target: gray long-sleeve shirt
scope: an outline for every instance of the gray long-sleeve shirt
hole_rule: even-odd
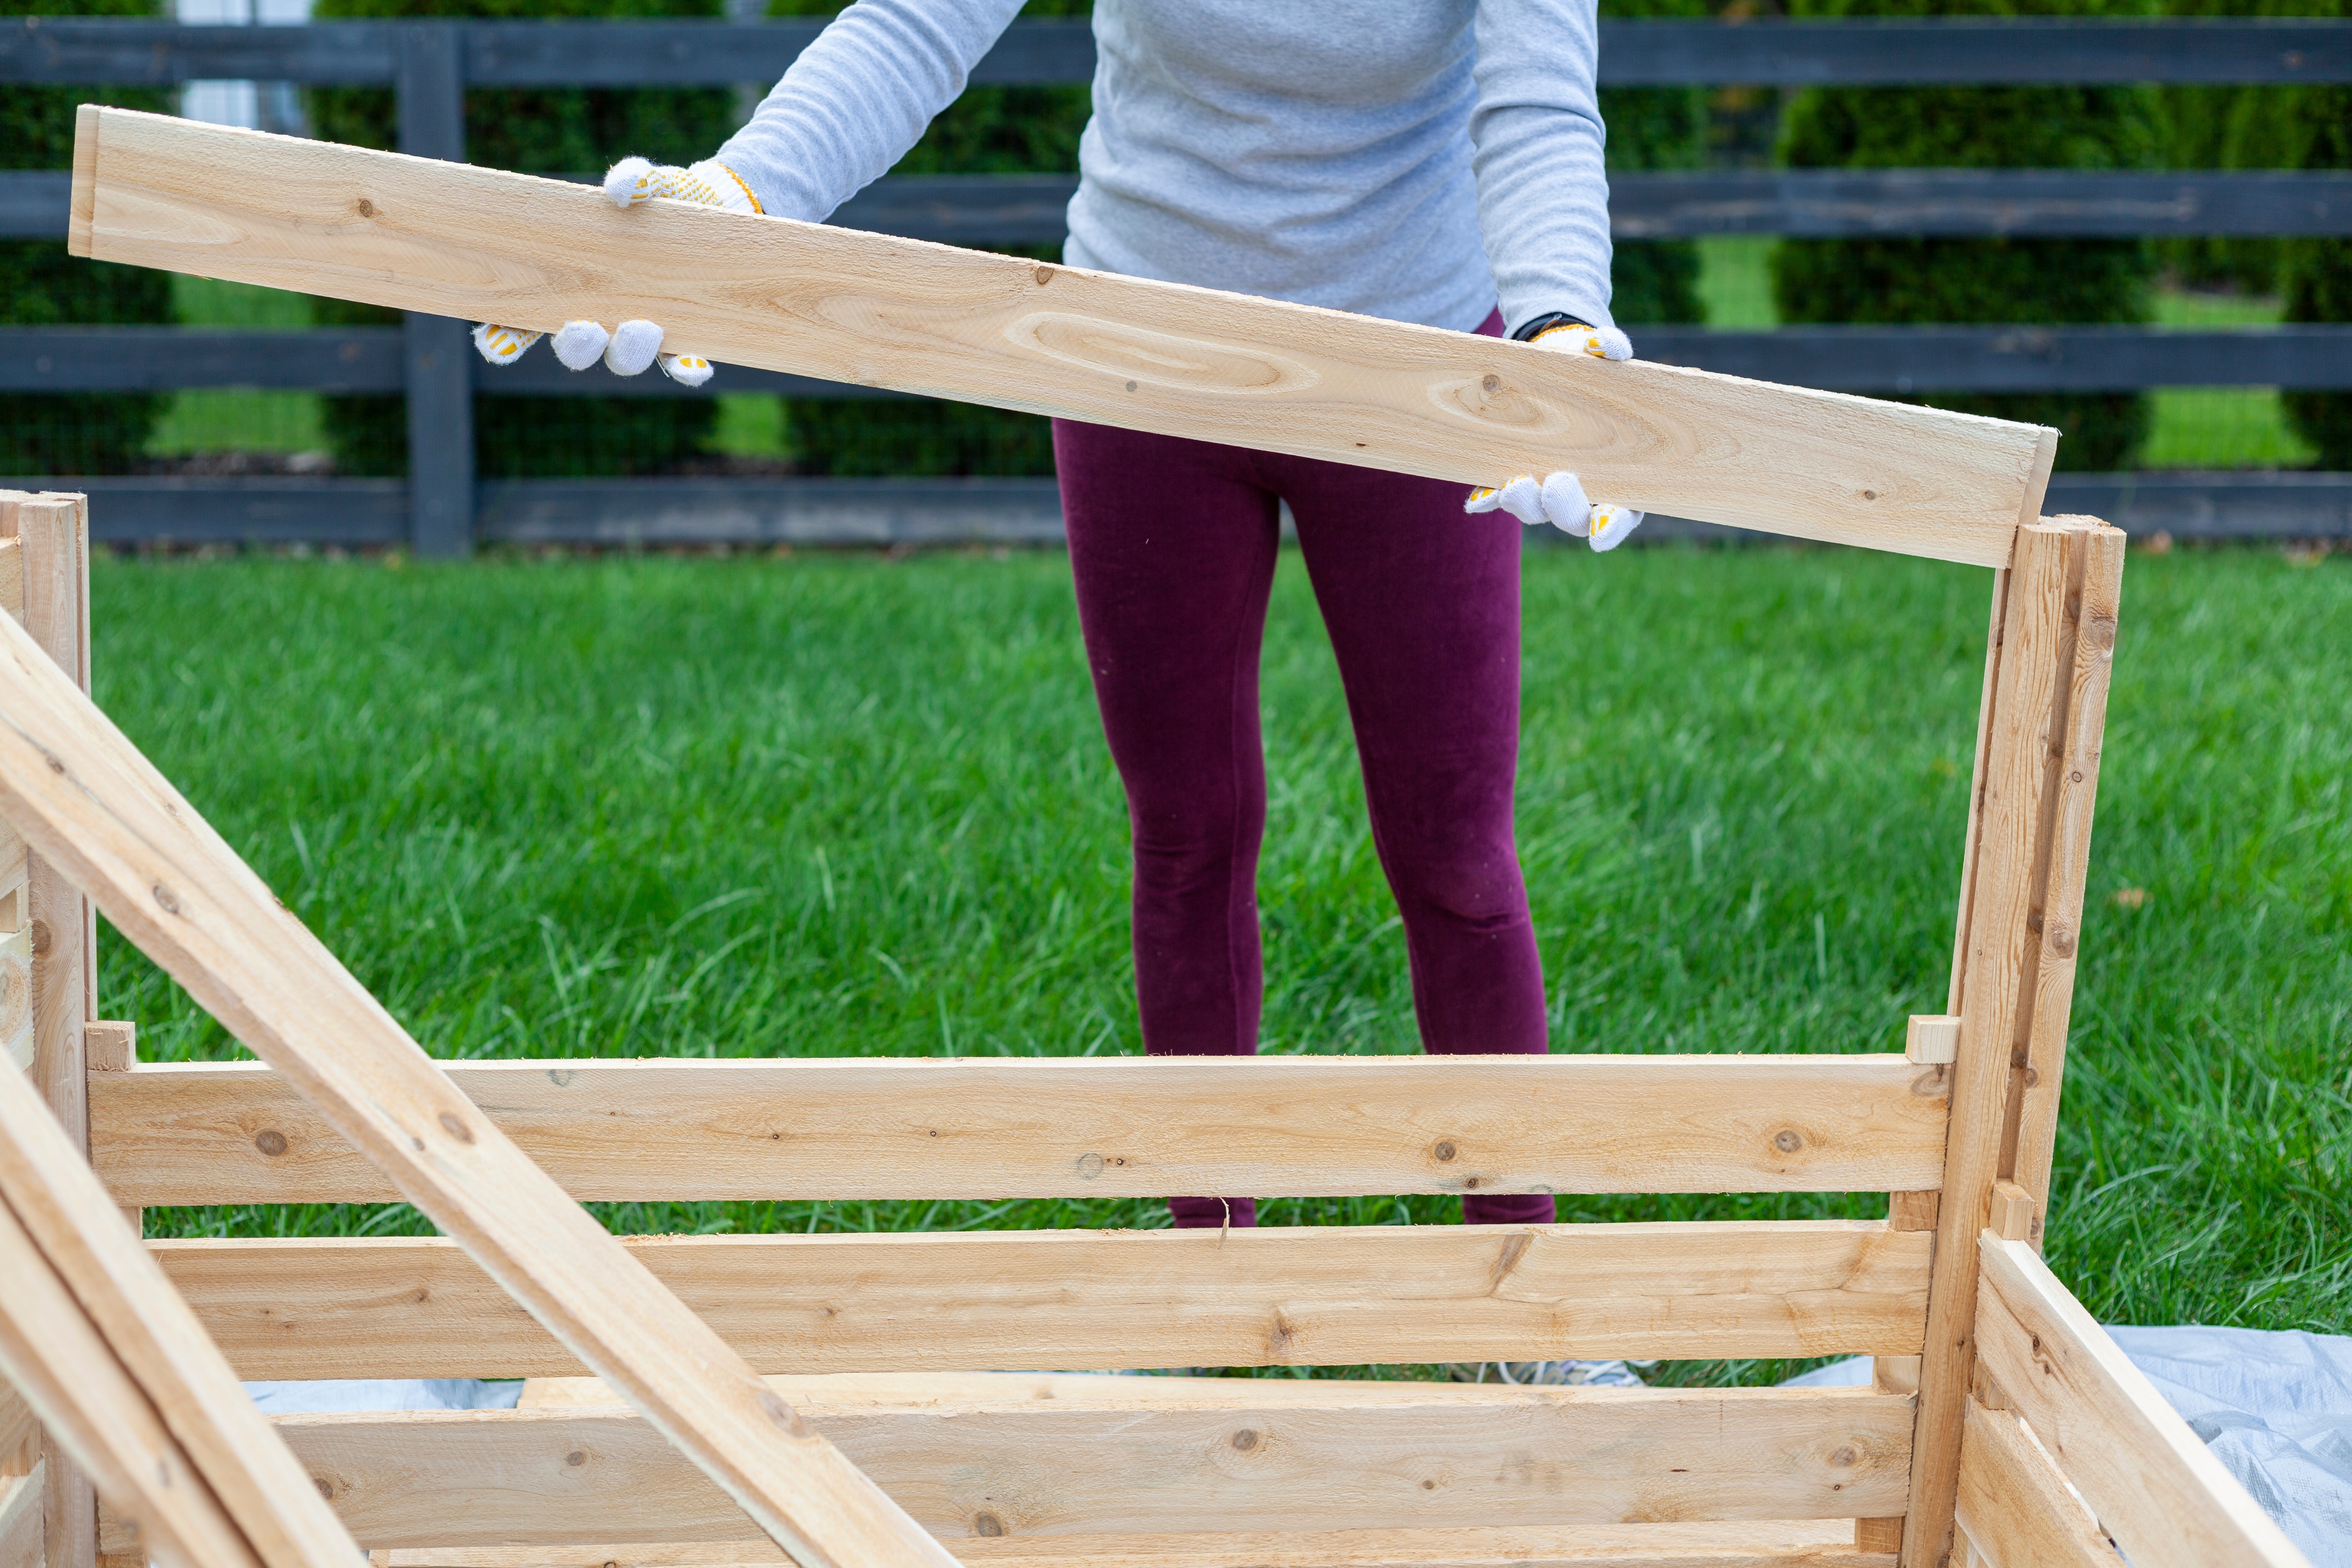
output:
[[[1281,299],[1456,330],[1475,328],[1499,301],[1508,331],[1550,310],[1608,325],[1610,254],[1602,128],[1593,89],[1598,42],[1593,0],[1097,0],[1093,23],[1099,55],[1064,260],[1076,266]],[[858,0],[821,34],[717,157],[746,180],[769,214],[818,221],[896,162],[963,88],[969,72],[1018,11],[1021,0]]]

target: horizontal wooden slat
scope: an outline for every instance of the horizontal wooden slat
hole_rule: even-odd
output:
[[[2079,1497],[2070,1490],[2063,1474],[2012,1414],[1987,1409],[1971,1398],[1967,1406],[1960,1461],[1957,1517],[1959,1527],[1994,1568],[2125,1568],[2124,1562]]]
[[[1371,1530],[958,1539],[954,1551],[962,1563],[999,1568],[1895,1568],[1895,1554],[1856,1551],[1851,1525],[1842,1520],[1586,1525],[1546,1530],[1486,1526],[1453,1530]],[[483,1548],[395,1548],[382,1553],[378,1568],[719,1568],[783,1561],[752,1542],[682,1542]]]
[[[1944,83],[2312,82],[2352,80],[2352,28],[2330,20],[1977,18],[1790,23],[1748,16],[1733,26],[1704,22],[1603,20],[1599,77],[1604,86],[1743,84],[1781,86]],[[351,23],[237,29],[42,16],[0,23],[0,81],[166,85],[206,78],[253,78],[314,82],[387,82],[395,75],[402,25]],[[820,27],[814,20],[780,18],[759,26],[716,23],[442,23],[462,39],[466,79],[476,85],[630,86],[717,84],[779,77]],[[1093,72],[1093,40],[1085,22],[1035,19],[1015,24],[972,73],[973,82],[1083,83]]]
[[[622,213],[594,191],[556,180],[91,107],[79,121],[72,253],[430,313],[538,327],[576,319],[660,321],[667,347],[736,363],[1194,438],[1223,440],[1463,483],[1572,465],[1591,491],[1680,516],[1971,564],[2004,563],[2021,523],[2038,515],[2057,433],[2042,427],[1627,361],[1620,363],[1257,298],[667,201]]]
[[[2310,1568],[2305,1558],[2025,1242],[2005,1240],[1987,1229],[1979,1238],[1980,1280],[1976,1331],[1979,1360],[2137,1568],[2197,1568],[2216,1563]]]
[[[760,1371],[830,1372],[1391,1363],[1625,1356],[1801,1356],[1919,1352],[1931,1236],[1887,1231],[1881,1222],[1810,1221],[1489,1227],[1433,1226],[1114,1232],[1083,1231],[633,1238],[629,1250]],[[247,1378],[574,1375],[582,1366],[447,1242],[432,1238],[151,1242],[151,1247],[225,1352]]]
[[[1944,1075],[1893,1056],[1559,1056],[1542,1058],[1355,1057],[537,1061],[446,1064],[452,1081],[575,1197],[584,1200],[875,1199],[1155,1196],[1205,1192],[1302,1196],[1405,1193],[1925,1190],[1939,1184],[1946,1107]],[[147,1206],[254,1202],[389,1201],[394,1189],[266,1068],[251,1063],[141,1066],[92,1084],[92,1161],[121,1202]]]
[[[1200,1407],[1088,1409],[1074,1403],[800,1411],[925,1527],[948,1539],[1181,1531],[1211,1521],[1230,1531],[1472,1527],[1506,1516],[1523,1527],[1691,1518],[1791,1519],[1899,1511],[1908,1477],[1909,1401],[1849,1390],[1496,1390],[1425,1385],[1427,1394],[1354,1396],[1346,1382],[1329,1382],[1319,1403],[1251,1402],[1246,1383],[1229,1400]],[[357,1538],[369,1546],[734,1539],[751,1531],[740,1510],[633,1414],[608,1410],[285,1416],[276,1424]]]

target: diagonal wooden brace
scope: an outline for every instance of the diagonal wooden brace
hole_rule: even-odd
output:
[[[955,1560],[824,1439],[803,1425],[740,1358],[490,1122],[11,617],[0,616],[0,810],[33,847],[246,1045],[272,1066],[537,1320],[597,1373],[807,1568],[945,1567]]]

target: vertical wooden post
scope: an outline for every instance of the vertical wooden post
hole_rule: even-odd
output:
[[[30,1079],[79,1151],[88,1153],[88,1100],[83,1027],[95,1013],[94,910],[89,902],[37,855],[26,855],[22,893],[33,1045]],[[0,492],[0,538],[15,541],[23,594],[21,606],[11,605],[33,637],[86,691],[89,688],[87,502],[82,496]],[[42,1466],[46,1568],[91,1568],[96,1559],[96,1498],[89,1481],[56,1445],[45,1438]]]
[[[465,321],[410,311],[404,319],[404,348],[412,547],[420,557],[457,557],[469,552],[473,525],[474,448],[471,406],[473,357]],[[461,163],[465,157],[463,32],[449,23],[408,23],[403,26],[396,83],[399,151],[413,155]]]
[[[1995,588],[2000,638],[1990,658],[1950,1010],[1960,1018],[1944,1181],[1940,1197],[1902,1560],[1906,1568],[1939,1568],[1955,1558],[1954,1520],[1960,1435],[1973,1370],[1978,1238],[1992,1220],[1994,1183],[2007,1173],[2020,1146],[2020,1115],[2028,1078],[2047,1079],[2052,1114],[2074,970],[2098,741],[2122,560],[2122,534],[2090,519],[2045,520],[2020,530],[2011,567]],[[2031,1053],[2041,1043],[2048,1073],[2037,1072]],[[2046,1202],[2047,1137],[2041,1161]]]

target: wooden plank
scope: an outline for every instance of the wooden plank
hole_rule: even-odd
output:
[[[93,912],[88,901],[27,844],[22,861],[22,879],[7,912],[24,927],[10,956],[23,959],[27,1022],[12,1055],[26,1060],[26,1071],[80,1154],[87,1154],[86,1068],[81,1055],[81,1025],[94,1012],[95,935]],[[86,500],[79,495],[0,491],[0,535],[16,541],[23,584],[21,621],[25,633],[85,693],[89,686]],[[44,1439],[46,1568],[93,1568],[96,1498],[89,1480],[58,1445],[53,1432]],[[14,963],[0,958],[0,985],[14,981]]]
[[[1916,1451],[1903,1558],[1906,1568],[1931,1568],[1950,1550],[1964,1403],[1969,1384],[1976,1285],[1975,1240],[1986,1226],[2007,1120],[2011,1050],[2032,999],[2032,963],[2039,943],[2031,924],[2039,892],[2034,879],[2043,836],[2052,708],[2061,697],[2068,595],[2067,528],[2039,522],[2021,530],[2007,582],[1998,668],[1985,727],[1982,803],[1974,818],[1978,839],[1968,876],[1972,883],[1959,1000],[1951,1010],[1963,1018],[1957,1060],[1951,1069],[1951,1115],[1921,1373]]]
[[[2124,1568],[2124,1561],[2048,1454],[2013,1415],[1989,1410],[1972,1399],[1967,1405],[1958,1506],[1959,1527],[1996,1568]]]
[[[347,1558],[357,1550],[268,1427],[225,1360],[132,1231],[123,1226],[114,1202],[26,1082],[0,1073],[0,1197],[76,1300],[260,1563],[268,1568],[301,1568]]]
[[[43,1464],[44,1538],[56,1533],[58,1492],[47,1466],[61,1452],[141,1521],[151,1551],[170,1568],[261,1568],[249,1546],[146,1397],[5,1202],[0,1202],[0,1275],[9,1285],[0,1295],[0,1372],[28,1398],[57,1444]],[[57,1559],[56,1542],[44,1539],[49,1561]]]
[[[1477,483],[1512,473],[1573,467],[1591,490],[1676,515],[1992,566],[2006,561],[2016,528],[2037,514],[2049,465],[2039,428],[1634,362],[1622,363],[1279,302],[676,203],[619,211],[595,191],[566,183],[107,109],[82,120],[77,138],[96,142],[91,256],[451,316],[551,328],[571,318],[659,320],[669,347],[739,363]]]
[[[0,1568],[38,1568],[46,1557],[41,1503],[44,1480],[37,1464],[34,1473],[0,1479]]]
[[[803,1414],[929,1529],[948,1538],[1180,1531],[1209,1521],[1232,1531],[1475,1527],[1505,1516],[1524,1527],[1688,1518],[1825,1518],[1900,1503],[1908,1443],[1908,1403],[1851,1390],[1528,1390],[1425,1384],[1426,1394],[1360,1395],[1334,1379],[1318,1404],[1253,1400],[1246,1382],[1233,1395],[1191,1406],[1024,1402],[933,1408],[808,1407]],[[736,1539],[749,1529],[736,1510],[631,1414],[612,1410],[282,1416],[277,1424],[357,1537],[369,1546]]]
[[[2013,1097],[2014,1129],[2009,1136],[2001,1167],[2023,1191],[2032,1206],[2031,1239],[2040,1247],[2046,1212],[2092,834],[2095,801],[2118,617],[2126,536],[2102,526],[2077,536],[2072,549],[2079,558],[2074,576],[2078,611],[2063,725],[2054,767],[2054,790],[2041,915],[2041,946],[2021,1087]]]
[[[167,971],[236,1036],[325,1109],[344,1137],[397,1173],[403,1192],[599,1375],[605,1377],[806,1565],[947,1563],[949,1558],[819,1436],[808,1432],[734,1354],[450,1086],[419,1047],[13,621],[0,616],[0,805],[43,859],[96,895],[115,927]]]
[[[2275,1568],[2309,1568],[2305,1559],[2043,1263],[2030,1244],[1986,1234],[1979,1244],[1984,1284],[1979,1309],[1979,1351],[2004,1394],[2137,1568],[2181,1568],[2226,1563]]]
[[[577,1199],[593,1201],[1161,1196],[1212,1189],[1303,1196],[1402,1193],[1874,1191],[1932,1189],[1942,1180],[1946,1084],[1895,1056],[1559,1056],[1551,1057],[1343,1057],[887,1059],[569,1060],[448,1063],[448,1079]],[[92,1083],[93,1163],[123,1202],[147,1205],[390,1201],[396,1191],[278,1075],[257,1063],[150,1065]]]
[[[960,1541],[957,1550],[965,1562],[1000,1568],[1892,1568],[1893,1557],[1854,1551],[1842,1521],[1710,1521],[1700,1523],[1651,1523],[1548,1530],[1487,1526],[1457,1530],[1373,1530],[992,1538]],[[512,1547],[391,1549],[373,1554],[379,1568],[719,1568],[780,1558],[754,1555],[761,1543],[683,1542]]]
[[[1784,1356],[1918,1352],[1932,1237],[1860,1221],[1479,1227],[1321,1226],[1244,1231],[1069,1231],[636,1237],[622,1245],[755,1367],[793,1372],[1344,1364],[1645,1356]],[[581,1372],[581,1358],[504,1298],[458,1247],[432,1238],[155,1241],[156,1258],[244,1377],[565,1376]]]

